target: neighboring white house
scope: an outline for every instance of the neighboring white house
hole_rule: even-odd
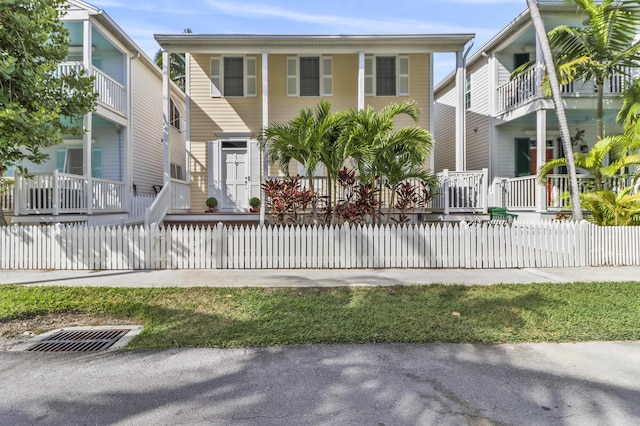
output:
[[[455,74],[451,74],[435,86],[435,170],[475,170],[487,168],[493,184],[490,188],[493,205],[507,207],[512,210],[543,212],[556,211],[567,204],[558,197],[567,187],[563,169],[558,171],[558,176],[552,177],[546,186],[537,184],[535,173],[547,160],[563,156],[554,105],[551,99],[543,95],[540,87],[544,64],[528,9],[518,16],[487,43],[468,59],[466,69],[465,118],[466,144],[456,144],[454,134],[456,118],[454,112],[456,103]],[[587,151],[595,142],[596,91],[592,82],[576,81],[563,87],[563,96],[571,136],[583,130],[583,140],[575,139],[574,150]],[[585,16],[577,11],[576,6],[562,1],[546,1],[538,3],[547,31],[561,24],[577,26],[584,22]],[[605,86],[604,117],[605,134],[610,134],[622,131],[615,121],[627,80],[623,75],[615,75]],[[537,64],[528,72],[512,80],[510,75],[514,69],[530,60]]]
[[[69,7],[61,19],[72,36],[68,59],[57,67],[61,75],[71,69],[82,69],[95,78],[94,87],[99,96],[96,110],[84,117],[85,135],[81,138],[65,138],[64,143],[47,149],[49,160],[41,164],[24,163],[32,177],[15,176],[13,223],[41,223],[70,222],[113,224],[142,220],[145,212],[158,192],[172,182],[184,187],[189,178],[186,147],[185,94],[172,82],[163,90],[162,71],[104,11],[78,0],[68,0]],[[163,93],[168,93],[167,106],[169,113],[163,118]],[[182,208],[188,208],[188,189],[182,199]],[[7,176],[13,176],[13,170],[9,170]]]

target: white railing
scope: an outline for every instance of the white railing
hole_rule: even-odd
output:
[[[535,67],[534,66],[512,80],[498,87],[497,91],[498,95],[498,112],[504,112],[516,108],[542,96],[539,91]],[[597,87],[593,81],[576,80],[560,87],[563,97],[590,98],[597,96]],[[625,91],[628,84],[628,77],[623,73],[616,73],[604,84],[604,96],[619,96]]]
[[[455,172],[445,170],[437,175],[438,184],[427,207],[436,212],[443,212],[448,213],[453,212],[486,213],[488,206],[488,169],[477,171]],[[391,191],[382,180],[377,180],[377,186],[380,191],[379,200],[382,208],[388,208],[391,200]],[[326,177],[315,177],[313,181],[315,194],[319,197],[328,197],[328,186]],[[336,199],[340,200],[346,198],[344,189],[338,185]],[[308,179],[301,178],[301,189],[309,189]],[[409,179],[405,181],[420,187],[419,179]]]
[[[99,96],[98,100],[107,106],[121,113],[126,113],[126,90],[124,86],[99,70],[93,67],[93,75],[95,78],[94,84],[95,90]]]
[[[6,178],[0,177],[0,209],[4,212],[12,212],[14,209],[14,198],[13,194],[14,190],[14,182],[13,178]]]
[[[160,224],[170,209],[172,201],[171,192],[171,185],[165,185],[157,195],[154,201],[150,207],[146,209],[144,217],[144,222],[146,226],[156,226]]]
[[[121,212],[126,210],[125,205],[126,196],[124,182],[93,178],[91,182],[91,187],[89,191],[86,177],[54,171],[50,173],[33,173],[28,177],[17,174],[15,182],[14,195],[14,211],[16,215],[45,214],[57,215],[68,213],[88,213],[90,205],[92,212]]]
[[[182,180],[172,178],[170,179],[171,191],[171,208],[170,208],[172,212],[182,212],[189,211],[191,203],[190,202],[190,183]]]
[[[601,227],[585,222],[545,222],[532,224],[515,221],[512,226],[487,223],[474,223],[401,225],[281,226],[234,227],[219,225],[215,227],[163,228],[142,226],[124,227],[52,226],[0,227],[0,269],[120,270],[125,269],[274,269],[324,268],[341,269],[383,268],[472,268],[575,267],[618,265],[640,265],[640,227]]]
[[[536,202],[536,188],[538,183],[536,176],[526,176],[522,177],[508,179],[506,178],[496,178],[492,186],[495,197],[492,204],[497,207],[505,207],[511,209],[535,209],[537,205]]]
[[[92,210],[109,211],[125,211],[125,201],[126,197],[125,192],[125,182],[105,180],[105,179],[92,178]]]
[[[94,83],[94,89],[98,96],[98,101],[106,106],[124,114],[126,113],[126,88],[115,80],[97,68],[92,68],[92,76],[95,78]],[[70,63],[61,63],[57,66],[56,75],[58,76],[71,74],[73,72],[79,72],[85,69],[83,65],[76,62]]]
[[[477,171],[453,172],[445,169],[445,170],[437,174],[438,184],[437,191],[430,204],[430,208],[435,212],[442,212],[446,214],[458,212],[473,213],[486,213],[488,208],[488,169]]]
[[[504,111],[519,106],[537,97],[538,97],[538,87],[536,75],[537,70],[534,66],[512,80],[498,88],[498,111]]]
[[[134,195],[131,200],[129,212],[129,221],[138,221],[143,222],[147,208],[149,208],[153,203],[156,197],[152,195]]]

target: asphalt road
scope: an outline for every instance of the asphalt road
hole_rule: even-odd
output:
[[[487,345],[345,345],[297,346],[262,349],[185,349],[146,351],[119,351],[85,354],[44,354],[17,352],[0,352],[0,425],[107,425],[151,425],[201,424],[224,425],[614,425],[640,425],[640,343],[604,343]]]

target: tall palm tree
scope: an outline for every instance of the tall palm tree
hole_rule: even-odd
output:
[[[578,27],[563,25],[555,28],[549,32],[550,47],[556,52],[555,62],[563,84],[579,79],[594,82],[597,88],[596,129],[597,138],[601,140],[604,136],[603,123],[603,104],[605,83],[616,73],[626,74],[629,67],[636,67],[640,58],[640,39],[635,39],[640,23],[640,0],[604,0],[600,2],[593,0],[573,0],[587,16],[587,25]]]
[[[323,153],[332,146],[338,137],[341,120],[340,115],[332,112],[330,103],[322,100],[315,109],[307,108],[302,109],[294,119],[284,123],[274,123],[265,128],[259,138],[261,147],[264,153],[268,143],[267,158],[269,164],[278,164],[285,175],[290,176],[289,166],[293,159],[305,167],[305,173],[309,183],[309,190],[314,193],[313,177],[316,170],[326,157]],[[314,222],[316,219],[316,211],[314,206]]]
[[[169,54],[170,62],[169,71],[171,80],[175,82],[183,91],[185,90],[186,74],[186,61],[185,54],[174,54]],[[162,50],[158,50],[154,57],[154,62],[162,69],[163,64],[162,57]],[[183,34],[190,34],[193,32],[189,27],[183,30]]]
[[[565,153],[569,153],[573,151],[568,125],[555,68],[554,60],[549,42],[542,18],[536,0],[527,0],[527,3],[538,40],[540,44],[551,88],[553,100],[559,125],[562,144]],[[575,164],[572,156],[567,155],[565,160],[569,179],[569,189],[573,220],[578,221],[582,220],[582,214],[578,184]]]
[[[433,140],[428,131],[417,126],[410,126],[395,130],[395,119],[401,115],[406,115],[412,118],[414,122],[418,124],[420,112],[414,101],[404,101],[406,102],[389,104],[378,112],[371,107],[356,111],[350,111],[341,137],[359,149],[354,149],[351,155],[357,162],[360,180],[374,183],[377,178],[385,178],[394,189],[402,181],[411,177],[426,178],[428,174],[422,169],[433,144]]]

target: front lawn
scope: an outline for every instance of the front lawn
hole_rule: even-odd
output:
[[[627,283],[591,283],[473,286],[449,285],[331,288],[244,289],[212,288],[107,288],[0,286],[0,323],[55,314],[77,313],[128,321],[144,325],[144,331],[130,343],[130,348],[211,347],[267,346],[292,344],[400,342],[411,343],[445,342],[456,343],[551,342],[610,340],[640,340],[640,282]]]

